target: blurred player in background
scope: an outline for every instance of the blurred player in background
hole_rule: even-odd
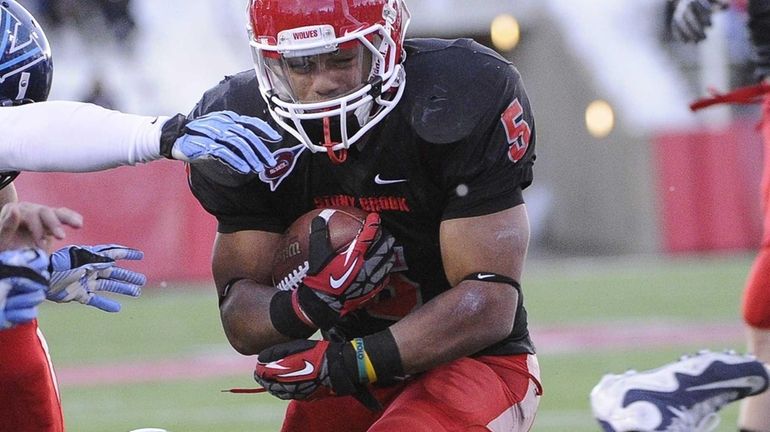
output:
[[[251,42],[256,68],[228,78],[205,94],[190,116],[194,119],[224,108],[265,120],[264,135],[279,138],[266,143],[279,163],[257,176],[236,175],[207,164],[191,166],[190,187],[205,209],[216,216],[219,223],[212,264],[223,325],[231,344],[242,354],[259,354],[255,378],[271,394],[290,401],[283,431],[438,431],[461,430],[525,431],[532,427],[541,392],[535,349],[529,336],[520,283],[529,237],[529,222],[521,191],[531,183],[536,129],[527,95],[516,67],[493,51],[470,40],[404,39],[410,16],[402,0],[252,0],[249,7]],[[332,206],[355,206],[370,212],[364,226],[347,251],[335,252],[326,244],[327,224],[322,216],[312,221],[309,270],[297,289],[282,291],[274,287],[271,265],[283,230],[308,210]],[[320,328],[324,340],[307,340]]]
[[[764,144],[764,165],[761,183],[761,204],[764,216],[763,235],[760,249],[747,280],[743,302],[743,314],[748,330],[748,349],[764,362],[770,363],[770,0],[750,0],[748,9],[749,15],[749,27],[755,51],[756,77],[764,83],[766,92],[763,105],[761,131]],[[742,403],[739,423],[742,432],[770,432],[770,392],[750,398]]]
[[[743,303],[743,313],[748,331],[748,348],[753,356],[742,356],[733,352],[721,353],[704,352],[650,371],[639,372],[631,371],[623,375],[606,375],[592,391],[591,400],[594,413],[606,431],[653,431],[676,430],[711,431],[715,429],[719,420],[716,412],[728,403],[743,399],[738,426],[740,432],[770,432],[770,398],[767,365],[770,361],[770,0],[748,0],[748,26],[753,44],[755,68],[758,85],[743,88],[724,95],[716,94],[710,98],[693,104],[693,110],[719,103],[747,103],[764,101],[761,128],[764,144],[764,165],[761,189],[761,203],[764,214],[764,230],[761,247],[747,280]],[[683,41],[697,43],[705,38],[714,12],[729,7],[727,0],[674,0],[671,5],[673,12],[671,27],[674,36]]]
[[[0,354],[0,429],[18,431],[64,431],[64,426],[56,382],[45,342],[36,322],[36,305],[45,298],[58,302],[77,301],[111,313],[119,311],[120,303],[97,294],[102,291],[138,297],[145,282],[145,275],[115,266],[118,259],[137,260],[144,256],[141,251],[117,245],[69,246],[47,255],[52,239],[64,239],[64,226],[80,228],[83,217],[67,208],[54,209],[32,203],[19,203],[12,182],[19,171],[93,171],[154,160],[164,157],[192,162],[213,158],[234,170],[246,173],[262,170],[258,140],[252,136],[250,120],[228,113],[215,113],[196,122],[188,122],[182,115],[171,118],[135,116],[111,111],[92,105],[69,102],[45,102],[52,82],[53,66],[48,41],[34,18],[17,2],[9,0],[0,4],[0,129],[0,227]],[[106,130],[123,137],[105,136]]]
[[[762,102],[760,95],[765,94],[763,102],[762,119],[760,128],[764,143],[764,164],[761,188],[761,207],[763,211],[764,228],[761,246],[748,277],[744,293],[743,306],[743,315],[747,326],[748,348],[758,359],[766,363],[770,363],[770,0],[748,0],[748,26],[754,50],[755,76],[759,85],[737,90],[731,94],[720,95],[705,103],[709,104],[721,102],[740,103]],[[675,34],[687,42],[698,42],[706,37],[705,32],[711,23],[710,15],[713,10],[722,9],[728,6],[726,1],[697,2],[680,0],[677,5],[672,25]],[[766,392],[760,395],[749,398],[742,403],[739,427],[742,432],[770,432],[770,393]]]

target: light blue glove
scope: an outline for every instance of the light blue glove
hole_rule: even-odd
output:
[[[204,160],[216,159],[238,172],[244,174],[263,172],[266,167],[273,167],[277,163],[272,153],[264,143],[278,143],[282,139],[279,133],[265,122],[258,118],[239,115],[231,111],[218,111],[190,120],[182,115],[174,116],[163,125],[161,140],[161,154],[169,158],[192,163]]]
[[[142,251],[115,244],[105,244],[93,246],[68,246],[58,250],[51,255],[51,281],[47,295],[48,299],[60,303],[73,301],[92,306],[107,312],[118,312],[121,306],[118,302],[95,294],[100,291],[138,297],[141,293],[141,288],[146,282],[146,277],[142,274],[116,266],[116,260],[122,259],[129,260],[141,260],[144,255]]]
[[[712,24],[711,17],[714,11],[726,9],[729,5],[726,0],[676,0],[675,6],[672,18],[671,27],[673,34],[679,39],[685,42],[698,42],[706,38],[705,32]]]
[[[41,249],[24,248],[0,252],[0,330],[16,324],[21,324],[33,320],[37,315],[37,307],[45,298],[45,293],[48,287],[49,273],[48,269],[49,263],[48,255]]]

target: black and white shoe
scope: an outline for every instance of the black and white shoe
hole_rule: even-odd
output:
[[[749,355],[741,355],[734,352],[717,352],[703,351],[693,356],[684,356],[680,360],[655,369],[641,372],[629,371],[622,375],[606,374],[593,389],[590,396],[594,415],[605,432],[639,432],[658,431],[681,432],[709,432],[714,430],[719,422],[718,411],[728,403],[764,392],[769,387],[768,367]]]

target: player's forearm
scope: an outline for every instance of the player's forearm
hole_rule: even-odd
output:
[[[270,318],[270,301],[272,297],[278,290],[249,280],[241,280],[231,286],[220,306],[221,317],[224,331],[231,345],[240,353],[246,355],[253,355],[270,346],[291,340],[290,338],[279,333],[274,327]]]
[[[96,171],[126,165],[133,165],[161,158],[160,151],[161,128],[167,119],[127,114],[102,108],[92,104],[56,101],[38,103],[0,109],[0,129],[3,133],[0,137],[0,171],[56,171],[79,172]]]
[[[394,337],[400,353],[404,372],[410,374],[427,370],[446,362],[475,353],[505,338],[512,331],[515,317],[518,294],[514,288],[505,284],[489,283],[480,283],[476,281],[464,281],[452,289],[435,298],[394,325],[390,329]]]

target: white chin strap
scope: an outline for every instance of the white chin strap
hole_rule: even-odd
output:
[[[403,68],[400,64],[395,66],[395,70],[390,80],[382,86],[396,91],[391,99],[385,99],[381,96],[373,97],[368,94],[371,90],[371,85],[364,86],[361,90],[342,99],[334,101],[337,108],[329,111],[313,112],[308,113],[309,110],[316,109],[318,104],[287,104],[272,97],[273,108],[269,110],[275,121],[306,146],[313,152],[325,152],[345,150],[356,142],[374,126],[393,110],[401,98],[405,88],[405,74]],[[302,120],[324,120],[324,135],[325,145],[320,145],[310,139],[302,124]],[[340,143],[329,143],[325,137],[330,134],[328,118],[339,117],[339,129]],[[354,135],[348,136],[347,120],[350,113],[354,114],[361,127]],[[371,115],[373,106],[377,112]]]

